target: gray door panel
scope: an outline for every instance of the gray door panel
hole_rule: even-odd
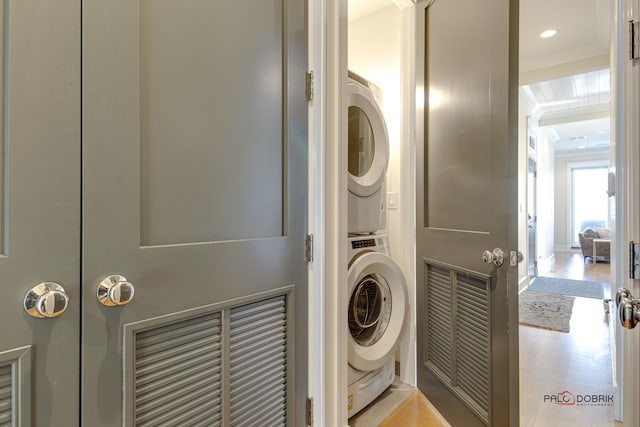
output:
[[[518,1],[496,0],[480,3],[472,0],[434,1],[419,17],[419,37],[424,43],[418,53],[418,87],[425,87],[423,116],[418,115],[417,220],[418,385],[452,425],[476,425],[513,426],[518,424],[517,268],[509,267],[508,250],[517,247],[517,39]],[[503,249],[508,257],[502,268],[482,263],[483,250]]]
[[[83,307],[82,423],[93,426],[123,425],[123,388],[133,394],[124,415],[125,425],[153,425],[176,416],[216,424],[216,402],[223,402],[220,419],[232,423],[239,407],[248,422],[271,422],[280,418],[278,381],[287,378],[284,401],[287,425],[303,425],[306,382],[306,267],[304,257],[307,193],[307,145],[304,75],[306,67],[306,41],[304,2],[122,1],[103,2],[83,1]],[[174,374],[196,367],[201,357],[220,361],[220,369],[212,365],[203,381],[213,384],[219,379],[222,395],[236,396],[238,400],[213,398],[179,413],[164,413],[148,401],[165,393],[188,401],[193,388],[179,386],[194,379],[188,373],[173,385]],[[136,289],[132,303],[118,307],[103,307],[95,297],[97,283],[109,274],[124,274]],[[235,344],[253,348],[252,330],[264,332],[264,346],[274,358],[256,359],[256,382],[242,380],[243,359],[234,359]],[[174,330],[195,334],[193,340],[168,339],[166,347],[146,344],[156,336],[172,336]],[[155,395],[134,380],[149,366],[153,366]],[[286,353],[280,361],[280,346],[268,347],[285,336]],[[237,327],[236,313],[250,313]],[[259,400],[260,391],[266,396],[273,392],[273,399]],[[282,308],[269,308],[280,297]],[[242,406],[247,401],[255,401],[255,407]]]
[[[53,2],[4,0],[0,4],[0,82],[0,95],[0,236],[0,287],[3,293],[0,308],[0,373],[0,422],[16,426],[73,426],[78,424],[79,349],[80,277],[80,6],[77,1],[64,0]],[[71,300],[62,316],[48,319],[31,318],[23,309],[23,299],[31,287],[43,281],[56,282],[63,286]]]

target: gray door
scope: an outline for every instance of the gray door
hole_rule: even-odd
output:
[[[518,0],[493,0],[482,2],[471,0],[424,1],[425,10],[419,14],[419,39],[425,43],[419,50],[417,85],[424,88],[424,110],[419,109],[417,143],[417,302],[418,383],[420,388],[453,426],[518,426],[518,364],[517,267],[509,267],[509,249],[517,249],[517,52]],[[483,251],[505,250],[504,266],[483,263]]]
[[[306,323],[307,303],[305,250],[307,191],[307,148],[305,80],[307,42],[303,1],[266,1],[84,0],[83,7],[83,223],[82,424],[86,426],[233,425],[303,425],[306,388]],[[123,289],[112,296],[125,300],[130,296],[129,282],[135,290],[130,304],[104,307],[95,296],[99,283],[111,274],[123,276],[113,284]]]
[[[0,286],[0,425],[23,426],[72,426],[78,423],[79,351],[80,285],[80,57],[80,4],[74,0],[47,2],[31,0],[9,1],[0,1],[0,99]],[[54,318],[38,318],[27,315],[22,303],[31,288],[43,282],[58,283],[70,300],[65,312]],[[64,308],[62,293],[49,287],[36,307],[49,314]]]

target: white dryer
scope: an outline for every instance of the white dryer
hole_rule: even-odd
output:
[[[372,233],[386,228],[386,218],[385,181],[389,155],[389,140],[384,117],[375,96],[379,90],[376,86],[354,73],[350,72],[347,86],[348,120],[348,233],[355,234]]]
[[[389,256],[388,236],[383,235],[350,237],[348,240],[350,257],[348,273],[348,293],[349,297],[348,310],[348,416],[352,416],[370,403],[392,384],[395,371],[394,355],[405,326],[408,306],[408,295],[406,281],[399,267]]]

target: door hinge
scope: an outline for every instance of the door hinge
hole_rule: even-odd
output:
[[[640,243],[632,242],[629,243],[629,279],[640,279]]]
[[[313,262],[313,255],[314,257],[313,248],[313,234],[309,234],[306,236],[305,247],[305,258],[307,263]]]
[[[313,71],[308,71],[306,74],[306,100],[309,101],[313,100],[314,93],[313,86],[314,82]]]
[[[635,66],[640,58],[640,22],[631,20],[629,23],[629,59],[632,60]]]
[[[306,422],[307,426],[313,427],[313,398],[307,398],[306,403]]]

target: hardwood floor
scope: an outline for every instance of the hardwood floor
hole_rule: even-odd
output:
[[[435,409],[431,403],[419,391],[415,391],[394,412],[379,425],[379,427],[397,427],[401,426],[428,427],[446,427],[450,426],[444,419]]]
[[[571,331],[567,333],[556,332],[527,326],[520,326],[520,410],[521,426],[590,426],[597,427],[614,426],[613,405],[609,400],[613,395],[613,390],[609,317],[605,312],[602,300],[576,297],[571,320]],[[610,265],[606,263],[586,264],[580,254],[557,253],[554,262],[548,271],[541,271],[538,275],[579,280],[592,280],[606,282],[605,295],[609,295]],[[575,395],[577,400],[593,400],[595,395],[602,402],[571,405],[561,405],[551,401],[566,391]]]

